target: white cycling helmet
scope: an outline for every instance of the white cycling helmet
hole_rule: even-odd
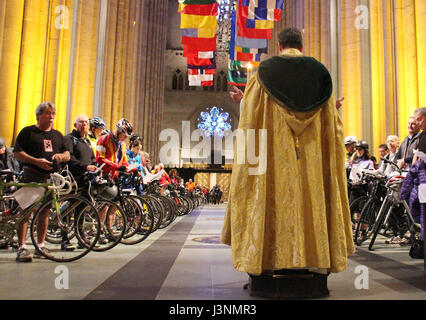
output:
[[[357,143],[357,139],[356,136],[349,136],[344,139],[344,143],[345,145],[349,145],[353,143]]]

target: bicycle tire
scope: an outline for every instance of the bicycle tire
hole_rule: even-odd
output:
[[[95,207],[97,207],[100,217],[103,215],[101,211],[105,210],[105,215],[104,219],[101,218],[102,229],[101,232],[100,240],[93,250],[97,252],[101,252],[109,250],[113,248],[119,244],[124,235],[126,231],[127,221],[127,217],[123,209],[119,205],[112,201],[103,199],[96,199]]]
[[[174,219],[173,218],[173,210],[169,202],[166,197],[160,196],[158,196],[159,202],[160,200],[164,208],[165,215],[163,216],[163,220],[161,226],[160,224],[159,229],[163,229],[170,225]]]
[[[131,230],[127,230],[125,235],[121,241],[122,244],[129,245],[133,245],[141,242],[147,238],[151,232],[154,224],[154,217],[151,206],[142,198],[136,195],[126,195],[123,199],[126,204],[125,206],[125,211],[129,222],[127,226]]]
[[[356,224],[357,226],[355,232],[354,238],[355,244],[359,246],[371,237],[371,230],[373,229],[376,218],[381,206],[380,200],[374,197],[368,200],[361,211],[360,217]],[[367,229],[364,228],[367,224]]]
[[[378,217],[372,230],[372,236],[368,248],[369,251],[373,251],[373,246],[384,221],[389,212],[389,210],[392,210],[393,206],[391,202],[386,199],[387,203],[386,204],[385,203],[382,212],[380,212]]]
[[[66,195],[60,197],[57,201],[60,209],[59,216],[57,211],[56,213],[55,199],[50,199],[42,203],[35,213],[31,222],[30,231],[31,239],[36,250],[47,259],[57,262],[69,262],[77,260],[88,254],[95,246],[99,237],[101,228],[101,224],[97,209],[93,205],[90,201],[82,197],[74,195]],[[78,247],[71,251],[61,250],[61,244],[56,243],[46,242],[45,248],[49,249],[49,253],[42,250],[38,242],[38,230],[37,226],[39,218],[45,211],[47,215],[47,230],[50,226],[50,231],[53,231],[66,234],[82,232],[82,230],[77,230],[79,225],[83,225],[86,218],[89,223],[92,231],[94,229],[90,238],[90,242],[85,246]],[[77,237],[72,237],[69,241],[71,245],[78,245]],[[73,221],[67,218],[73,216]]]
[[[361,214],[361,212],[365,205],[368,201],[370,198],[367,196],[362,196],[360,197],[355,199],[350,205],[350,216],[354,232],[355,230],[355,226],[357,222],[357,221],[354,216],[355,214],[356,213]]]
[[[152,230],[151,233],[155,232],[159,227],[162,222],[163,218],[163,214],[164,208],[163,208],[161,203],[154,197],[149,195],[140,196],[151,205],[153,211],[154,217],[154,225]]]

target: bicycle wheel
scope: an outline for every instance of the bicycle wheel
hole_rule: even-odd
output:
[[[371,230],[373,229],[376,219],[376,218],[381,206],[380,200],[374,197],[369,199],[361,211],[360,217],[356,224],[355,236],[354,240],[355,244],[359,246],[371,236]]]
[[[114,202],[108,200],[100,199],[96,199],[96,203],[95,205],[99,213],[102,225],[101,232],[97,245],[92,249],[95,251],[99,251],[100,252],[109,250],[113,248],[119,244],[124,235],[126,231],[127,219],[126,215],[121,207]],[[83,239],[83,245],[85,242]]]
[[[170,223],[171,223],[175,220],[178,215],[179,211],[178,212],[178,207],[174,199],[166,197],[166,198],[170,205],[172,209],[172,219]]]
[[[362,196],[360,197],[355,199],[350,205],[350,211],[352,224],[352,228],[354,232],[361,213],[363,208],[370,198],[367,196]]]
[[[126,232],[121,242],[122,243],[127,245],[131,245],[139,243],[146,239],[151,232],[154,225],[154,216],[152,211],[152,207],[142,198],[138,196],[134,195],[128,195],[123,198],[124,206],[124,210],[128,220]]]
[[[377,236],[388,214],[389,214],[393,207],[393,205],[390,200],[389,201],[387,197],[381,211],[380,211],[376,220],[373,228],[371,232],[372,237],[368,248],[369,251],[373,251],[373,246],[375,242]]]
[[[151,232],[152,233],[157,230],[162,222],[163,218],[163,213],[164,209],[159,201],[154,197],[146,195],[142,195],[144,196],[141,196],[144,200],[148,202],[152,209],[154,217],[154,224],[153,228]]]
[[[97,209],[86,199],[82,197],[74,195],[67,195],[59,198],[57,202],[53,199],[47,201],[42,204],[34,215],[31,224],[30,231],[31,239],[37,251],[46,258],[58,262],[70,262],[81,258],[91,251],[94,247],[100,235],[101,225]],[[79,245],[78,235],[86,239],[86,246]],[[48,241],[47,234],[49,234],[50,239],[61,239],[61,241]],[[43,248],[39,245],[43,242],[45,243]],[[61,245],[68,244],[66,248]]]
[[[184,197],[177,197],[179,205],[178,208],[178,215],[181,216],[185,215],[188,209],[188,205],[186,201],[182,198]]]
[[[185,201],[186,201],[188,205],[188,209],[186,213],[184,214],[187,215],[189,214],[193,211],[194,207],[192,202],[191,199],[186,196],[183,197]]]
[[[164,208],[164,211],[163,220],[159,228],[160,229],[166,228],[167,226],[171,224],[174,219],[173,216],[174,215],[172,207],[167,198],[162,196],[158,196],[158,199],[162,204]]]

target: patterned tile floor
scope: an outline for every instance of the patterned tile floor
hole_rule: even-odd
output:
[[[179,217],[170,227],[155,232],[139,245],[131,246],[120,245],[110,251],[101,253],[92,252],[79,261],[65,264],[69,277],[69,289],[58,289],[54,286],[58,276],[54,269],[60,264],[44,260],[36,260],[28,264],[15,263],[15,253],[9,250],[0,250],[0,299],[4,300],[15,299],[19,300],[38,299],[61,300],[111,300],[263,300],[250,296],[243,286],[248,280],[248,276],[232,268],[231,249],[219,242],[226,204],[216,206],[208,205],[200,208],[187,216]],[[414,260],[407,255],[410,248],[384,244],[384,238],[378,238],[375,252],[369,252],[365,247],[359,247],[356,254],[350,258],[347,270],[341,273],[331,275],[328,280],[330,296],[324,300],[338,300],[346,299],[365,300],[392,299],[426,300],[425,279],[423,275],[423,260]],[[360,274],[356,272],[360,265],[365,266],[363,273],[368,272],[367,282],[362,282],[366,288],[357,288]]]

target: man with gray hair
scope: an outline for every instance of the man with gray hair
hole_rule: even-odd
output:
[[[404,168],[408,166],[411,166],[414,155],[414,151],[417,147],[421,133],[414,116],[410,116],[408,123],[408,131],[409,135],[407,136],[401,144],[399,149],[395,156],[393,161],[396,162],[399,168]]]
[[[422,152],[426,155],[426,132],[425,134],[426,126],[426,108],[418,108],[414,113],[414,118],[419,130],[423,130],[419,136],[419,141],[417,147],[414,151],[413,165],[418,159],[416,155],[417,152]]]
[[[63,134],[52,128],[56,114],[56,108],[51,102],[43,102],[36,108],[36,114],[37,124],[23,128],[18,134],[14,150],[14,155],[23,165],[23,177],[21,182],[33,182],[44,183],[50,178],[50,174],[58,170],[58,165],[67,162],[70,158],[70,154],[65,145]],[[32,257],[25,245],[25,241],[28,227],[28,217],[18,226],[18,237],[19,247],[16,260],[19,262],[32,262]],[[38,244],[40,245],[40,250],[48,251],[44,246],[44,242],[47,229],[49,214],[49,210],[45,210],[39,217],[37,225]],[[37,252],[34,256],[41,258],[41,254]]]

